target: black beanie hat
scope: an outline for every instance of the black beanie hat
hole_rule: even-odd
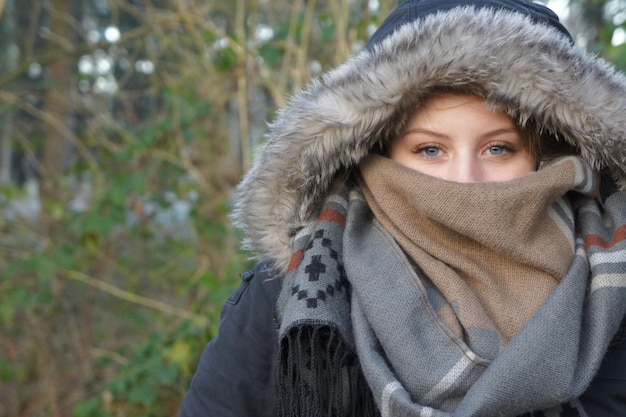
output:
[[[402,3],[386,18],[367,43],[366,49],[370,49],[391,34],[402,25],[421,19],[429,15],[439,12],[447,11],[457,7],[472,6],[478,8],[502,9],[523,14],[529,17],[535,22],[553,27],[568,38],[570,42],[574,42],[572,36],[560,22],[558,16],[551,10],[543,5],[524,0],[407,0]]]

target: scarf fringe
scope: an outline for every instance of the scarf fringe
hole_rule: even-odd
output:
[[[379,417],[380,415],[372,394],[365,380],[356,356],[342,339],[337,329],[326,326],[303,325],[292,328],[282,339],[277,371],[278,397],[278,417]]]

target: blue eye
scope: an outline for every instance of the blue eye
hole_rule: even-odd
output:
[[[502,146],[492,146],[489,148],[489,152],[493,155],[501,155],[505,153],[506,151],[506,149]]]
[[[433,157],[438,155],[440,151],[440,149],[436,147],[428,147],[422,150],[422,151],[426,156],[430,156]]]
[[[418,154],[422,154],[424,157],[429,158],[435,158],[441,155],[442,150],[439,146],[431,145],[425,145],[423,146],[417,147],[414,151],[414,153]]]
[[[492,144],[487,148],[487,152],[489,155],[498,156],[504,156],[510,154],[514,154],[519,150],[511,146],[503,144]]]

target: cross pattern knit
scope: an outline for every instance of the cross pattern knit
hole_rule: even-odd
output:
[[[323,253],[326,248],[325,255],[329,258],[322,261],[322,254],[315,255],[311,255],[309,262],[304,268],[304,272],[308,277],[308,283],[315,283],[320,282],[320,274],[326,274],[328,263],[330,268],[335,267],[337,273],[335,278],[332,282],[328,283],[323,279],[321,287],[312,286],[308,287],[304,285],[296,284],[292,289],[292,295],[297,297],[298,300],[305,300],[307,308],[316,308],[318,305],[318,301],[323,302],[328,298],[336,296],[347,300],[348,283],[342,264],[338,262],[338,252],[331,247],[331,240],[324,237],[324,229],[315,232],[313,238],[308,244],[306,249],[310,251],[314,246],[319,245]]]
[[[279,416],[406,416],[461,417],[518,416],[536,410],[544,410],[546,415],[561,415],[568,410],[577,410],[584,415],[577,401],[597,371],[606,350],[624,316],[626,305],[626,213],[618,208],[626,206],[626,193],[618,191],[602,202],[595,196],[595,177],[588,166],[579,158],[569,157],[520,180],[520,187],[536,175],[551,183],[550,169],[569,170],[572,181],[568,194],[576,236],[572,259],[566,273],[542,305],[509,342],[493,359],[482,358],[444,324],[437,312],[437,301],[403,251],[388,232],[374,217],[359,188],[348,183],[329,196],[318,221],[296,237],[293,256],[279,301],[281,352],[278,372]]]

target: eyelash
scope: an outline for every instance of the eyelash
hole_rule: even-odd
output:
[[[425,143],[427,144],[421,144],[415,147],[412,152],[416,154],[420,154],[427,149],[431,149],[434,148],[440,150],[443,148],[438,144],[431,144]],[[424,154],[424,157],[430,158],[430,156]]]
[[[494,147],[502,148],[505,152],[510,153],[515,153],[519,151],[518,148],[507,143],[499,142],[493,142],[486,146],[487,150]],[[415,147],[412,152],[417,154],[421,153],[427,149],[436,149],[441,150],[442,146],[438,144],[432,144],[424,143],[426,144],[421,144]]]
[[[492,142],[494,143],[490,143],[487,147],[487,149],[489,149],[493,147],[497,147],[501,148],[505,151],[513,154],[519,151],[519,149],[511,144],[499,142]]]

